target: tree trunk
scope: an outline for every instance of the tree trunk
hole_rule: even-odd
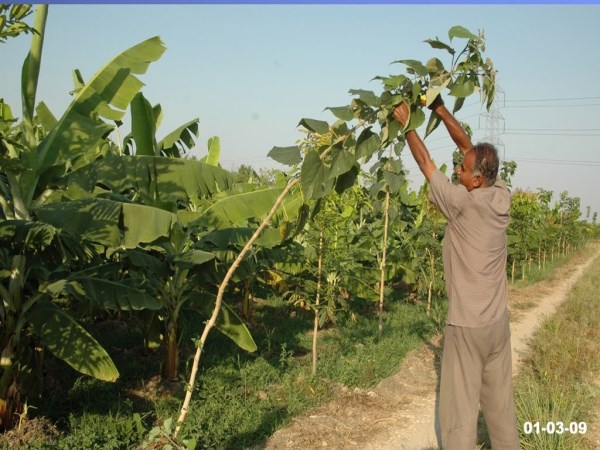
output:
[[[178,380],[178,368],[179,362],[177,328],[176,319],[169,319],[166,328],[166,351],[165,364],[162,375],[163,379],[173,382]]]
[[[515,271],[516,267],[516,261],[514,258],[512,262],[511,277],[511,283],[514,284]]]
[[[312,374],[315,375],[317,368],[317,342],[319,323],[319,310],[321,289],[322,267],[323,244],[323,240],[324,234],[322,228],[319,237],[319,250],[318,254],[317,277],[317,282],[315,306],[315,312],[313,332],[312,355]]]
[[[546,266],[547,258],[547,253],[545,249],[544,248],[543,257],[543,267],[545,270]]]
[[[2,386],[2,392],[0,392],[0,431],[5,431],[14,428],[19,414],[22,410],[22,404],[20,400],[20,397],[16,382],[14,379],[14,371],[11,367],[7,369],[9,373],[7,379],[10,383],[6,387]],[[4,373],[2,377],[4,379]]]
[[[384,298],[385,276],[387,249],[388,234],[389,214],[390,193],[388,189],[386,195],[384,217],[384,230],[382,246],[382,255],[380,271],[380,286],[379,291],[378,314],[378,339],[381,340],[383,329],[383,314]]]
[[[427,315],[428,318],[430,315],[432,298],[432,287],[433,281],[429,281],[428,294],[427,312],[426,316]]]

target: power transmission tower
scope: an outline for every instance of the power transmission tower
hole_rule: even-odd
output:
[[[494,101],[489,111],[481,115],[485,120],[485,141],[497,147],[499,154],[502,149],[502,159],[505,160],[505,151],[504,144],[500,138],[501,131],[504,132],[505,128],[504,118],[499,110],[505,106],[505,93],[497,83],[495,87],[496,92]]]

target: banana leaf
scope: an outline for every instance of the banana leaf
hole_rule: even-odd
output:
[[[158,208],[142,205],[121,202],[105,199],[92,198],[44,205],[33,210],[40,220],[67,231],[86,240],[113,248],[135,248],[142,243],[150,243],[162,237],[168,237],[171,229],[176,219],[176,215]]]
[[[237,345],[244,350],[249,352],[253,352],[257,350],[257,346],[249,331],[241,319],[230,306],[223,302],[215,326],[218,330],[233,341]],[[199,327],[212,313],[216,300],[216,296],[207,292],[202,293],[194,292],[186,306],[185,316],[189,324],[191,322],[194,326]],[[202,331],[199,328],[198,332]]]
[[[138,44],[121,53],[100,69],[84,87],[80,89],[75,98],[56,125],[38,147],[38,171],[41,172],[54,165],[63,163],[79,155],[96,146],[102,138],[112,127],[103,122],[100,117],[114,121],[122,119],[126,109],[143,84],[134,74],[144,74],[151,63],[159,59],[166,48],[159,37],[153,37]]]
[[[178,219],[185,226],[202,226],[214,228],[225,228],[235,226],[246,226],[249,220],[261,221],[268,213],[283,190],[282,188],[262,188],[247,192],[243,192],[232,194],[225,194],[209,206],[198,211],[178,211]],[[298,195],[292,195],[281,205],[276,214],[278,222],[283,218],[290,220],[295,220],[302,202]]]
[[[49,301],[39,301],[32,309],[28,317],[36,335],[40,338],[42,344],[58,358],[64,361],[77,371],[105,381],[113,382],[120,376],[112,360],[106,351],[88,332],[69,315]]]
[[[104,279],[81,272],[72,274],[66,279],[57,281],[40,287],[40,291],[48,294],[54,297],[61,295],[69,296],[93,303],[103,310],[140,310],[144,309],[157,310],[161,309],[163,305],[158,299],[131,285],[135,280],[115,281]]]
[[[178,201],[187,202],[191,198],[198,198],[205,197],[230,188],[233,182],[233,175],[223,169],[194,160],[147,156],[124,156],[116,158],[104,158],[71,173],[65,180],[65,186],[76,186],[88,192],[92,192],[96,186],[102,186],[116,193],[123,193],[133,190],[138,193],[145,204],[160,207],[173,211],[177,211]]]

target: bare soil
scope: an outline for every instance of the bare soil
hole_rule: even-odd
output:
[[[396,374],[386,379],[370,390],[353,390],[343,389],[338,397],[326,405],[309,411],[293,420],[291,425],[278,431],[256,450],[313,449],[322,448],[346,450],[354,449],[369,450],[431,450],[438,449],[435,414],[441,353],[442,336],[437,336],[405,358]],[[559,268],[551,278],[525,287],[509,287],[509,304],[513,353],[513,375],[517,372],[530,338],[544,317],[551,315],[565,298],[569,289],[596,256],[600,255],[600,249],[596,248],[592,257],[576,256]],[[587,436],[593,439],[600,438],[596,435]]]

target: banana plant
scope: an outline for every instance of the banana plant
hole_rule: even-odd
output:
[[[283,189],[231,184],[232,175],[215,165],[187,159],[137,155],[105,158],[72,172],[65,178],[61,189],[42,207],[35,210],[38,216],[115,251],[125,250],[123,257],[137,270],[154,272],[155,286],[154,292],[162,307],[152,315],[148,345],[156,347],[165,342],[166,353],[162,376],[173,381],[178,377],[178,345],[184,326],[190,326],[190,318],[199,318],[192,310],[203,311],[214,302],[214,292],[223,274],[217,268],[228,262],[240,242],[253,232],[253,222],[266,214]],[[273,223],[257,244],[262,247],[273,247],[287,238],[287,225],[293,221],[302,202],[292,195],[282,206]],[[252,351],[256,348],[247,329],[228,305],[224,305],[216,326],[244,350]],[[70,196],[70,202],[57,201],[64,196]]]
[[[159,59],[165,48],[159,37],[152,38],[130,48],[112,59],[87,82],[76,85],[73,101],[58,120],[41,101],[36,107],[36,94],[48,5],[37,5],[31,49],[24,63],[22,77],[23,117],[20,123],[13,117],[9,106],[0,101],[0,199],[2,236],[6,243],[3,252],[1,296],[5,307],[0,327],[3,338],[0,399],[5,416],[2,426],[10,426],[11,409],[18,408],[20,393],[27,393],[14,386],[24,387],[22,380],[28,366],[24,358],[31,347],[28,343],[35,342],[35,348],[47,348],[81,372],[107,380],[113,380],[119,375],[109,357],[67,312],[70,302],[79,300],[105,308],[126,309],[156,309],[161,305],[135,286],[136,282],[115,277],[119,267],[102,262],[90,259],[77,252],[77,258],[69,256],[79,246],[100,254],[107,248],[132,248],[168,235],[177,216],[163,209],[134,204],[124,196],[109,198],[82,196],[82,189],[63,190],[60,181],[73,170],[86,166],[100,157],[112,155],[111,143],[107,138],[143,85],[136,75],[145,73],[151,63]],[[163,148],[168,150],[194,128],[188,125]],[[34,240],[39,247],[32,253],[31,244]],[[58,262],[54,253],[62,255]],[[70,263],[78,261],[77,269]],[[42,247],[56,251],[41,251]]]
[[[41,392],[41,368],[45,348],[80,372],[107,381],[114,381],[118,376],[118,372],[111,359],[103,348],[67,310],[58,306],[67,300],[64,287],[68,285],[79,291],[86,302],[91,298],[105,303],[126,302],[130,308],[142,303],[148,306],[153,300],[135,286],[113,283],[112,290],[104,289],[101,295],[94,296],[92,291],[107,281],[95,278],[78,271],[94,261],[98,262],[98,256],[92,246],[84,244],[75,236],[44,223],[20,220],[5,220],[0,223],[0,295],[2,301],[0,311],[0,428],[9,429],[21,404],[20,395],[32,395]]]
[[[189,231],[185,229],[177,221],[171,229],[168,239],[160,240],[143,249],[140,248],[121,252],[121,260],[136,272],[145,273],[145,278],[152,281],[152,292],[160,307],[148,314],[148,325],[146,339],[146,345],[151,348],[158,348],[162,343],[165,347],[165,358],[162,371],[163,380],[174,381],[178,379],[179,357],[179,346],[183,328],[194,324],[198,317],[211,304],[210,285],[206,281],[206,272],[214,272],[215,254],[198,248]],[[248,330],[231,308],[225,307],[219,319],[217,328],[242,348],[251,352],[256,350],[256,346]]]

